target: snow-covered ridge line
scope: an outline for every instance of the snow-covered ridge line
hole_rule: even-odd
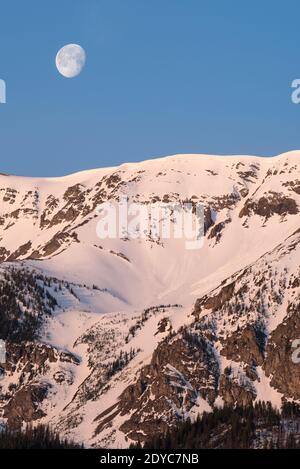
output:
[[[120,165],[108,167],[102,167],[80,171],[62,176],[44,177],[34,177],[0,173],[0,179],[9,177],[12,180],[28,179],[29,181],[37,183],[42,181],[47,182],[53,182],[64,181],[68,182],[73,179],[76,181],[85,180],[95,176],[101,176],[122,169],[138,169],[142,166],[160,166],[160,163],[165,162],[169,162],[174,163],[174,159],[179,160],[184,160],[189,163],[198,163],[200,159],[202,163],[209,163],[212,167],[216,163],[237,162],[245,160],[253,159],[253,161],[262,163],[265,167],[272,166],[273,163],[286,158],[290,163],[295,157],[296,161],[300,156],[300,150],[292,150],[278,155],[271,156],[249,155],[227,155],[201,154],[195,153],[181,154],[177,154],[165,156],[161,156],[136,162],[127,162]]]

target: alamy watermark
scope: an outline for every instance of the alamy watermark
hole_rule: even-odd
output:
[[[100,239],[148,239],[153,241],[162,242],[169,239],[183,239],[185,249],[192,250],[199,249],[203,246],[204,236],[204,210],[203,205],[189,202],[177,203],[166,203],[162,202],[150,203],[145,203],[129,202],[127,197],[121,197],[119,201],[114,203],[108,202],[101,204],[97,207],[96,211],[100,218],[97,224],[96,229],[97,234]]]
[[[6,84],[4,80],[0,79],[0,104],[5,104],[6,102]]]
[[[4,340],[0,339],[0,364],[4,364],[6,361],[6,344]]]
[[[292,359],[293,363],[298,364],[300,363],[300,339],[295,339],[294,341],[293,339],[292,345],[291,345],[293,349],[295,349],[293,353],[292,354]]]

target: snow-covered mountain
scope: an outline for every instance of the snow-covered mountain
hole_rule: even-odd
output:
[[[89,446],[124,446],[175,425],[180,420],[226,402],[246,403],[261,399],[271,401],[279,407],[283,399],[300,400],[300,366],[292,360],[294,340],[300,338],[300,288],[299,271],[300,249],[300,152],[291,152],[270,158],[242,156],[179,155],[116,167],[83,172],[60,178],[28,178],[0,175],[0,338],[6,339],[7,359],[2,365],[0,404],[3,421],[15,428],[29,421],[49,423],[63,434]],[[96,233],[97,207],[101,202],[116,201],[126,195],[130,200],[144,204],[164,202],[203,204],[205,209],[205,240],[201,250],[188,250],[181,239],[99,239]]]

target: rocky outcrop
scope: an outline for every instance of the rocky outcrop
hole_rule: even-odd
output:
[[[231,405],[236,405],[246,406],[251,404],[256,397],[255,389],[251,382],[243,377],[244,378],[241,382],[238,377],[236,377],[226,374],[222,374],[220,379],[219,386],[219,394],[223,399],[226,404]]]
[[[12,373],[16,371],[30,374],[33,370],[42,373],[48,363],[55,363],[59,361],[68,363],[79,364],[79,360],[72,354],[64,351],[60,351],[56,348],[47,344],[36,342],[14,343],[6,342],[6,361],[2,366],[6,372]]]
[[[231,219],[226,219],[226,220],[215,225],[210,231],[209,236],[208,234],[208,239],[215,239],[217,243],[218,242],[219,242],[222,236],[223,231],[225,228],[227,224],[231,222]]]
[[[0,402],[2,402],[2,416],[7,420],[7,424],[13,429],[21,427],[24,422],[27,423],[40,419],[46,415],[45,411],[41,408],[42,403],[47,397],[48,391],[52,386],[50,382],[45,380],[44,376],[51,376],[51,365],[56,364],[60,365],[67,364],[78,365],[79,361],[74,355],[68,352],[60,351],[49,345],[37,342],[16,343],[6,342],[6,361],[1,364],[1,376],[8,381],[15,376],[19,378],[9,385],[7,394],[2,393],[1,380],[0,383]],[[73,382],[71,372],[66,370],[61,369],[54,372],[52,376],[55,382],[69,385]]]
[[[40,259],[43,257],[47,257],[66,249],[73,241],[78,242],[78,239],[76,233],[70,234],[66,232],[59,232],[48,242],[39,250],[34,251],[29,257],[31,259]]]
[[[120,428],[130,439],[142,441],[147,435],[166,431],[170,425],[174,425],[186,415],[197,403],[199,396],[211,403],[216,399],[219,368],[212,346],[207,340],[194,332],[185,329],[179,334],[174,336],[172,334],[159,345],[152,356],[151,363],[142,369],[135,383],[127,387],[121,395],[113,414],[108,417],[106,412],[96,418],[97,423],[96,434],[100,433],[107,424],[118,414],[122,416],[131,415]]]
[[[270,192],[264,196],[259,198],[258,200],[248,199],[239,214],[240,218],[247,216],[249,217],[252,213],[258,215],[267,219],[276,214],[282,216],[284,216],[288,214],[292,215],[296,215],[299,211],[296,201],[292,198],[279,193],[274,192]]]
[[[235,284],[236,283],[232,282],[220,288],[220,291],[216,295],[212,296],[207,295],[202,298],[198,299],[195,304],[194,311],[194,315],[197,317],[203,309],[210,309],[213,311],[220,309],[223,305],[225,303],[232,298],[233,294],[234,294]]]
[[[262,364],[264,360],[264,355],[265,337],[264,332],[254,325],[248,325],[242,330],[236,331],[223,342],[224,344],[220,354],[224,355],[228,359],[238,362],[242,362],[254,367]]]
[[[264,364],[264,368],[267,376],[271,377],[271,385],[287,397],[300,400],[300,363],[293,359],[293,354],[297,351],[297,347],[293,348],[293,342],[300,339],[300,308],[298,304],[290,308],[288,317],[272,332],[269,338],[266,350],[266,359]]]
[[[9,255],[6,260],[9,261],[13,261],[19,258],[21,258],[25,256],[31,248],[32,244],[31,241],[28,241],[28,242],[19,247],[17,250]]]
[[[23,387],[16,392],[8,403],[3,409],[3,417],[7,419],[8,426],[12,429],[17,429],[22,426],[23,422],[28,423],[39,419],[47,415],[39,407],[47,395],[49,384],[45,383],[43,384],[30,384]]]

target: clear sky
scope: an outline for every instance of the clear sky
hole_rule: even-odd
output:
[[[0,78],[7,82],[7,103],[0,106],[0,172],[42,176],[61,175],[84,169],[114,165],[127,161],[136,161],[158,156],[180,153],[254,154],[272,155],[293,149],[300,149],[300,106],[291,103],[291,81],[300,77],[300,0],[253,0],[248,2],[235,0],[0,0]],[[68,79],[60,75],[55,66],[55,55],[62,46],[69,43],[79,43],[87,52],[86,68],[77,78]]]

